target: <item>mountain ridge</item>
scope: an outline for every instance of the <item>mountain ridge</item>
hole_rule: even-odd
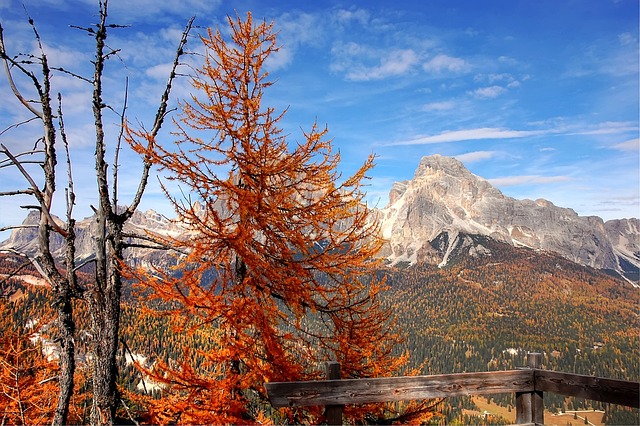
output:
[[[506,196],[486,180],[473,174],[459,160],[439,155],[423,156],[415,172],[413,179],[395,183],[390,190],[389,203],[383,209],[372,209],[373,215],[380,223],[383,237],[387,240],[380,255],[391,265],[402,263],[414,265],[424,262],[441,266],[446,265],[452,252],[460,243],[469,247],[471,256],[490,256],[492,251],[469,236],[480,235],[514,246],[552,252],[576,263],[595,268],[615,271],[629,282],[637,285],[640,266],[640,219],[635,218],[604,221],[596,216],[579,216],[573,209],[556,206],[548,200],[519,200]],[[185,235],[186,231],[178,221],[170,219],[152,210],[137,211],[126,225],[127,232],[142,235],[148,232],[176,236]],[[8,239],[0,243],[0,250],[13,249],[32,254],[36,252],[36,229],[27,227],[13,231]],[[176,259],[150,248],[130,248],[126,258],[137,266],[172,264]],[[93,227],[97,226],[94,218],[90,217],[77,222],[77,251],[79,259],[88,259],[92,256],[91,237]],[[58,235],[51,240],[55,255],[63,256],[64,245]],[[35,225],[38,220],[38,212],[31,212],[22,225]]]
[[[556,206],[548,200],[519,200],[506,196],[486,180],[473,174],[457,159],[436,155],[423,157],[412,179],[394,184],[390,192],[389,205],[376,211],[384,237],[388,242],[382,254],[392,265],[399,262],[414,264],[426,261],[444,266],[446,262],[446,256],[436,261],[431,243],[445,234],[452,245],[460,233],[483,235],[516,247],[520,246],[556,253],[574,262],[599,269],[613,270],[624,276],[637,272],[640,267],[640,253],[639,238],[640,220],[636,218],[612,220],[605,222],[598,216],[579,216],[573,209]]]

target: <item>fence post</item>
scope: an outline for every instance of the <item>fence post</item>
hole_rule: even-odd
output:
[[[342,425],[343,405],[327,405],[325,409],[326,420],[328,425]],[[325,362],[325,376],[327,380],[341,379],[341,367],[339,362],[331,361]]]
[[[534,375],[534,392],[516,392],[516,424],[521,424],[532,423],[542,425],[544,424],[544,413],[543,392],[535,389],[535,372]],[[542,353],[527,353],[527,367],[534,369],[539,369],[542,364]]]

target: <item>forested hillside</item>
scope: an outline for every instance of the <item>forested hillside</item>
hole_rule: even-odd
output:
[[[426,266],[392,269],[386,272],[390,287],[389,302],[395,306],[403,329],[407,330],[409,346],[416,361],[429,360],[424,372],[432,373],[457,372],[522,366],[521,357],[513,361],[510,348],[522,351],[536,351],[548,354],[548,367],[579,373],[637,380],[639,371],[638,332],[640,325],[637,313],[639,291],[623,281],[596,270],[574,264],[559,257],[523,249],[515,249],[487,239],[485,244],[491,244],[492,256],[479,258],[462,257],[445,268]],[[443,342],[449,349],[441,348],[437,341]],[[595,362],[599,359],[608,360],[603,363]]]
[[[408,351],[411,356],[410,367],[421,366],[423,374],[431,374],[511,369],[525,365],[526,352],[543,352],[543,368],[638,381],[640,377],[639,321],[637,311],[639,300],[638,290],[599,271],[576,265],[561,258],[524,249],[515,249],[487,239],[484,244],[492,250],[491,257],[475,258],[466,256],[457,258],[445,269],[432,266],[396,267],[380,271],[387,279],[388,289],[383,300],[397,315],[397,327],[405,333],[405,343],[397,349],[398,354]],[[198,350],[211,350],[211,329],[204,328],[193,335],[174,332],[167,318],[153,316],[144,309],[144,300],[130,292],[123,306],[123,316],[119,382],[131,408],[142,410],[137,415],[140,421],[148,400],[136,396],[146,392],[154,398],[163,397],[162,389],[140,371],[139,367],[150,367],[159,360],[170,363],[180,359],[186,346],[198,366]],[[50,296],[46,286],[27,284],[24,279],[35,272],[27,266],[14,278],[4,280],[0,329],[4,335],[10,330],[25,337],[38,330],[43,338],[29,341],[31,346],[46,351],[50,320]],[[544,401],[551,411],[571,410],[585,407],[605,409],[609,424],[635,421],[638,416],[623,408],[547,394]],[[462,421],[463,417],[452,407],[471,408],[475,405],[469,397],[450,400],[440,408],[443,413],[439,421]],[[85,393],[79,393],[73,413],[78,421],[86,417],[86,387],[81,379],[77,385],[85,388]],[[497,395],[492,401],[513,408],[513,395]],[[15,269],[16,262],[3,257],[1,274]],[[79,321],[78,344],[81,349],[86,322]],[[46,357],[41,357],[41,369],[47,367]],[[37,370],[38,377],[46,377],[46,370]],[[128,414],[121,409],[120,414],[124,419]],[[83,313],[84,309],[80,303],[76,308]],[[2,354],[8,354],[6,344]]]
[[[423,374],[433,374],[513,369],[526,365],[526,353],[543,352],[543,368],[561,371],[638,381],[640,377],[640,350],[638,336],[640,325],[637,309],[640,293],[628,283],[597,270],[577,265],[557,256],[525,249],[517,249],[485,238],[482,243],[491,250],[491,257],[458,256],[445,269],[430,265],[393,268],[385,272],[391,289],[387,299],[398,314],[400,328],[406,331],[405,348],[410,351],[413,365],[422,365]],[[587,407],[605,409],[605,404],[546,394],[544,403],[552,412]],[[619,407],[611,406],[606,411],[623,415],[609,419],[611,425],[629,421],[632,425],[640,418]],[[506,406],[513,405],[513,394],[492,399]]]

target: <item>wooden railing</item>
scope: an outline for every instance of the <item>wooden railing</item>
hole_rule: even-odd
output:
[[[518,370],[452,374],[365,379],[340,379],[340,364],[335,362],[327,362],[327,380],[298,382],[274,382],[264,384],[273,407],[296,406],[326,406],[325,413],[329,424],[342,424],[342,406],[349,404],[374,403],[439,398],[469,395],[485,395],[516,392],[516,424],[544,425],[543,393],[548,392],[640,408],[640,383],[628,381],[550,371],[541,369],[542,354],[530,353],[527,357],[527,367]]]

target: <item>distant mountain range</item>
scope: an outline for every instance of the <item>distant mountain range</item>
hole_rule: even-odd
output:
[[[453,252],[464,246],[469,256],[491,256],[491,250],[481,243],[485,237],[514,246],[552,252],[581,265],[614,271],[637,286],[640,264],[640,219],[634,218],[605,221],[595,216],[579,216],[572,209],[559,207],[546,200],[518,200],[504,195],[486,180],[471,173],[456,159],[437,155],[423,157],[412,180],[395,183],[390,191],[389,203],[384,209],[376,209],[372,213],[380,222],[387,243],[381,254],[390,264],[411,264],[427,263],[445,266]],[[151,210],[135,214],[127,226],[128,231],[142,235],[146,232],[177,236],[185,232],[178,223]],[[8,239],[0,243],[0,250],[13,249],[35,254],[37,231],[33,228],[16,229]],[[93,251],[91,244],[92,228],[97,225],[92,217],[77,222],[78,256],[82,259],[91,258]],[[140,247],[128,250],[128,259],[136,265],[165,264],[173,261],[161,252]],[[38,214],[32,211],[24,221],[24,225],[37,224]],[[51,244],[62,258],[62,241],[54,238]]]

